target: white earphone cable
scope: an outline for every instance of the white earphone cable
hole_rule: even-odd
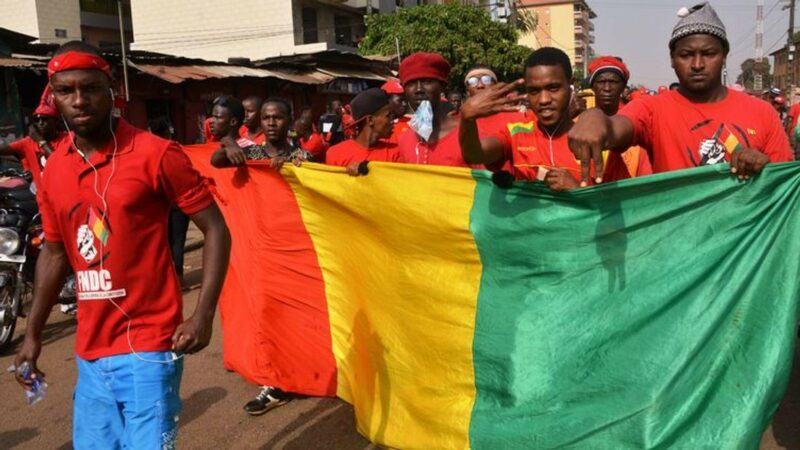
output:
[[[62,118],[71,140],[72,145],[83,158],[85,162],[89,164],[93,171],[95,176],[94,181],[94,190],[96,195],[100,200],[103,207],[103,211],[101,215],[101,222],[105,225],[108,212],[107,194],[113,177],[116,171],[116,158],[118,147],[118,143],[116,135],[113,128],[113,115],[109,112],[109,130],[111,133],[114,144],[112,155],[111,171],[101,195],[99,188],[99,173],[96,167],[76,144],[74,136],[69,127],[65,119]],[[119,310],[128,321],[127,325],[126,336],[128,345],[133,355],[138,359],[144,362],[167,364],[178,360],[184,357],[184,354],[178,355],[173,352],[171,360],[163,361],[148,359],[141,356],[137,353],[133,347],[130,334],[131,330],[132,318],[124,309],[111,298],[106,299]],[[100,246],[100,272],[104,271],[104,243],[102,239],[98,239]],[[111,94],[113,100],[113,91],[109,90]]]

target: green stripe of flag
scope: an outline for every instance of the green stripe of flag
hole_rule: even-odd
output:
[[[471,417],[470,440],[472,448],[579,448],[583,449],[664,448],[756,448],[787,385],[797,323],[797,303],[800,283],[800,163],[769,165],[763,174],[746,183],[738,182],[723,165],[645,177],[560,195],[551,193],[542,184],[525,184],[506,191],[493,186],[485,172],[474,172],[477,182],[471,224],[483,265],[473,346],[476,398]]]

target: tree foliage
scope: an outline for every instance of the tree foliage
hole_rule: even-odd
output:
[[[450,86],[463,86],[463,77],[470,66],[479,63],[491,67],[501,80],[511,80],[522,76],[524,63],[532,49],[517,44],[517,32],[512,25],[493,21],[485,9],[453,3],[401,9],[391,14],[373,14],[366,17],[366,34],[360,46],[360,52],[364,55],[397,55],[395,39],[399,40],[400,51],[402,58],[418,51],[437,52],[443,55],[451,64]]]
[[[762,88],[769,88],[772,84],[772,77],[768,58],[764,58],[760,70],[758,69],[756,61],[752,58],[748,58],[741,63],[741,72],[737,78],[736,82],[744,87],[748,90],[753,90],[754,87],[755,73],[762,73]]]

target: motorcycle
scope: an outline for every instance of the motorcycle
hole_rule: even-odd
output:
[[[23,301],[32,290],[36,259],[43,245],[44,235],[41,223],[41,219],[36,201],[35,188],[31,181],[31,174],[14,168],[8,168],[0,172],[0,352],[4,351],[13,337],[18,317],[23,317]]]

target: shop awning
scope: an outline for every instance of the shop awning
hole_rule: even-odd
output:
[[[317,70],[294,73],[280,70],[221,65],[182,65],[178,66],[139,64],[129,62],[129,66],[142,72],[174,84],[178,84],[188,80],[198,80],[243,77],[265,78],[270,77],[303,84],[324,84],[333,80],[336,76]]]

